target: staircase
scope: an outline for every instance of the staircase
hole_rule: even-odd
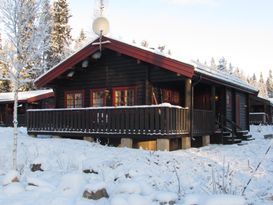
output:
[[[248,141],[255,140],[255,138],[253,138],[251,134],[249,134],[248,130],[243,130],[234,122],[230,120],[226,119],[220,121],[216,121],[217,128],[211,140],[211,143],[224,144],[236,144],[241,145],[244,143],[241,141]],[[228,122],[230,127],[229,127],[224,124],[228,124],[225,122]]]

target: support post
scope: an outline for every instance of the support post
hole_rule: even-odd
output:
[[[206,146],[210,144],[210,135],[206,135],[202,136],[202,146]]]
[[[189,108],[188,109],[188,113],[185,120],[187,121],[187,125],[189,133],[189,135],[185,136],[182,137],[182,149],[186,149],[191,147],[191,140],[193,120],[192,118],[193,106],[193,96],[192,87],[192,83],[191,79],[187,78],[185,81],[185,107]]]
[[[157,150],[160,151],[170,151],[170,140],[168,139],[157,139]]]
[[[182,137],[182,149],[186,149],[191,148],[191,137],[189,135],[185,135],[183,136]]]
[[[85,136],[84,135],[83,140],[90,142],[94,142],[95,141],[93,137],[89,136]]]
[[[133,140],[130,138],[121,138],[121,142],[120,147],[123,147],[132,148],[133,144]]]

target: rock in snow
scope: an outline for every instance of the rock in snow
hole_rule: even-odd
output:
[[[154,199],[160,203],[161,204],[175,204],[176,200],[178,199],[177,194],[170,192],[159,192],[155,195]]]
[[[109,198],[109,196],[106,190],[106,184],[103,182],[94,182],[87,185],[86,184],[85,190],[83,194],[83,197],[89,199],[97,200],[103,198]]]

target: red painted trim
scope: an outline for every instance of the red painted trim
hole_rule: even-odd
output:
[[[71,90],[69,91],[65,91],[64,94],[64,106],[67,107],[67,94],[74,94],[74,95],[78,93],[81,93],[83,97],[82,102],[82,107],[86,106],[85,105],[85,94],[84,90]],[[74,102],[73,103],[74,105]]]
[[[97,91],[104,91],[107,89],[105,88],[97,88],[95,89],[91,89],[90,92],[90,106],[94,107],[93,106],[93,93]],[[106,97],[104,92],[103,101],[103,106],[106,106]]]
[[[50,92],[52,93],[48,93],[44,94],[29,98],[27,101],[29,103],[35,102],[45,99],[56,96],[54,94],[54,92]]]
[[[68,70],[74,68],[72,67],[81,61],[81,60],[85,59],[89,56],[96,52],[98,49],[98,47],[96,46],[92,46],[92,43],[86,47],[75,54],[57,66],[51,70],[46,74],[34,83],[37,87],[41,87],[45,85],[49,82],[53,80]]]
[[[103,47],[120,53],[143,61],[166,69],[184,76],[190,78],[194,75],[194,67],[191,65],[154,53],[150,51],[145,50],[110,38],[103,37],[103,41],[109,41],[112,43],[104,44]],[[100,49],[97,45],[92,45],[93,42],[54,68],[35,82],[36,86],[39,87],[43,86],[50,82],[68,70],[73,68],[76,64],[80,62]],[[95,43],[98,39],[94,41]]]
[[[115,91],[122,91],[131,89],[134,90],[134,104],[136,105],[137,87],[135,86],[125,86],[121,87],[115,87],[111,90],[113,91],[112,94],[112,105],[115,106],[116,106],[116,102],[117,104],[115,96]]]
[[[166,69],[171,71],[182,75],[186,77],[192,78],[192,77],[194,73],[194,67],[191,65],[160,55],[157,54],[131,45],[111,39],[107,39],[105,40],[109,40],[112,42],[109,44],[105,44],[104,47],[121,53],[143,61]]]

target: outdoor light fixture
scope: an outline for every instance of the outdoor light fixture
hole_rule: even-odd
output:
[[[82,68],[87,68],[89,63],[88,60],[84,60],[82,63]]]
[[[73,71],[70,71],[67,75],[67,77],[73,77],[75,73],[74,69]]]
[[[101,52],[100,51],[95,53],[92,55],[92,58],[96,60],[101,58]]]

